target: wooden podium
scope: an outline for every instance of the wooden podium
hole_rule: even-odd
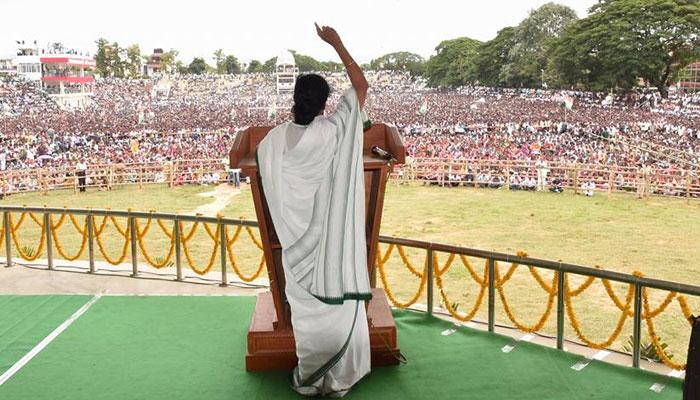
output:
[[[251,127],[238,134],[229,155],[231,168],[240,168],[245,176],[249,176],[270,283],[270,291],[258,295],[247,339],[248,347],[246,358],[247,371],[292,370],[297,364],[290,309],[285,295],[285,278],[282,262],[282,250],[272,222],[255,160],[256,147],[272,127]],[[393,365],[397,364],[398,347],[395,323],[384,290],[376,287],[376,274],[374,269],[385,189],[390,167],[387,161],[373,155],[369,150],[375,145],[391,153],[399,163],[405,162],[405,150],[395,127],[382,124],[376,124],[364,132],[364,152],[363,156],[365,177],[366,234],[369,273],[373,296],[368,306],[368,317],[371,321],[370,330],[372,366]]]

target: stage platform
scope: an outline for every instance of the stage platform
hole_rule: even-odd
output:
[[[253,296],[0,296],[0,400],[161,399],[301,399],[289,388],[287,372],[249,373],[245,372],[246,337],[255,301]],[[593,360],[579,372],[571,368],[583,357],[461,326],[420,313],[408,311],[394,311],[402,351],[408,359],[408,364],[376,369],[348,395],[348,399],[560,399],[680,399],[682,390],[682,380]],[[61,326],[73,319],[71,323],[51,341],[45,340]],[[26,354],[42,349],[27,361]],[[649,389],[656,384],[662,390],[658,393]],[[514,346],[509,352],[503,352],[504,346]],[[19,363],[23,366],[9,376]]]

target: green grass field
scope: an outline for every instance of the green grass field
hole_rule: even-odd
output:
[[[429,187],[417,185],[401,186],[390,184],[387,190],[381,234],[438,242],[515,254],[521,250],[534,257],[575,263],[628,273],[638,270],[651,277],[693,284],[700,284],[700,223],[700,204],[677,199],[657,198],[640,200],[628,195],[597,195],[592,198],[571,194],[536,193],[486,189]],[[172,189],[152,185],[143,189],[123,188],[108,192],[75,193],[68,191],[39,194],[14,195],[3,200],[0,204],[61,206],[145,210],[154,209],[161,212],[191,213],[196,207],[214,201],[196,194],[211,191],[213,187],[189,186]],[[602,341],[613,331],[619,314],[599,281],[573,302],[585,333],[593,340]],[[507,296],[517,316],[526,324],[534,324],[544,310],[547,297],[525,268],[520,268],[506,287]],[[677,304],[672,302],[668,311],[657,318],[657,329],[678,359],[686,353],[690,327],[682,317]],[[459,311],[469,311],[476,298],[478,288],[457,259],[444,280],[450,302],[457,304]],[[397,255],[389,263],[388,278],[397,295],[404,301],[415,293],[418,282],[403,266]],[[250,190],[245,187],[222,212],[228,217],[255,219]],[[249,273],[257,267],[261,253],[245,238],[238,248],[237,257],[245,272]],[[213,246],[201,229],[191,254],[200,268],[206,265]],[[154,224],[145,246],[156,256],[164,254],[168,241]],[[61,238],[64,247],[72,254],[79,245],[79,235],[70,228],[63,228]],[[33,226],[22,230],[22,242],[31,245],[39,240],[39,230]],[[413,265],[422,266],[425,251],[408,250]],[[612,347],[617,349],[631,332],[631,320],[627,320],[622,334]],[[120,241],[114,236],[107,242],[113,257],[119,253]],[[662,300],[664,292],[651,291],[653,308]],[[556,318],[552,315],[545,326],[544,332],[554,332]],[[497,316],[499,323],[511,324],[500,307]],[[483,270],[483,260],[469,259],[480,274]],[[623,298],[627,286],[615,285],[618,294]],[[700,311],[700,299],[692,299],[693,311]],[[486,319],[485,303],[476,318]],[[583,280],[572,276],[572,287]],[[567,337],[574,338],[573,329],[567,328]],[[552,274],[545,271],[541,274],[551,281]],[[440,254],[441,263],[447,257]]]

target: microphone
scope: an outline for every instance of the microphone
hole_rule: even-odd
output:
[[[392,163],[394,163],[397,161],[392,154],[385,150],[377,146],[372,146],[371,151],[371,153],[375,155]]]

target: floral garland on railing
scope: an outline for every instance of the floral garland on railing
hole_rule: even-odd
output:
[[[425,266],[422,274],[411,262],[401,245],[389,244],[384,253],[378,245],[376,260],[377,270],[382,284],[391,303],[396,307],[405,308],[412,306],[422,295],[427,283],[428,256],[425,257]],[[601,349],[609,347],[619,338],[627,319],[634,317],[634,285],[629,283],[625,299],[620,299],[614,290],[610,281],[606,279],[600,279],[607,295],[619,311],[620,315],[613,331],[605,340],[598,342],[586,336],[577,317],[572,301],[590,288],[597,278],[588,276],[577,288],[571,288],[568,273],[564,277],[564,302],[566,315],[576,335],[583,343],[592,348]],[[501,275],[500,266],[496,261],[494,284],[508,319],[519,329],[526,332],[537,332],[542,329],[551,315],[558,292],[559,271],[555,271],[550,284],[542,277],[535,267],[527,266],[529,271],[541,289],[548,295],[545,310],[536,323],[530,327],[518,320],[509,303],[505,290],[506,283],[512,278],[519,264],[512,262],[505,274]],[[463,314],[457,311],[448,297],[444,285],[444,275],[448,272],[457,256],[451,252],[443,265],[439,262],[437,253],[432,251],[433,273],[444,307],[451,316],[460,321],[470,321],[478,312],[482,305],[489,283],[488,260],[486,260],[482,277],[476,272],[465,255],[459,256],[471,279],[478,287],[479,291],[475,302],[469,312]],[[679,295],[675,292],[669,292],[654,310],[649,304],[648,289],[642,290],[642,319],[645,323],[653,346],[664,364],[671,368],[681,370],[685,369],[685,365],[672,361],[663,347],[656,331],[654,319],[664,313],[673,301],[676,300],[685,319],[691,323],[692,311],[685,296]],[[420,280],[419,287],[415,294],[406,302],[397,299],[389,283],[387,276],[387,264],[395,248],[397,249],[401,262],[410,273]],[[517,257],[527,257],[526,252],[518,252]],[[635,271],[634,276],[641,277],[641,273]]]
[[[52,214],[48,219],[49,227],[45,227],[45,220],[28,211],[22,211],[17,222],[10,211],[8,216],[11,239],[22,259],[35,261],[44,251],[47,229],[51,235],[58,253],[67,260],[75,260],[82,256],[87,246],[88,234],[88,218],[92,218],[95,239],[99,250],[106,261],[114,265],[122,263],[129,254],[128,248],[131,241],[131,224],[127,223],[124,228],[113,215],[104,215],[100,223],[95,226],[95,216],[87,216],[84,223],[80,223],[75,216],[66,211],[56,220]],[[606,279],[600,279],[607,295],[619,311],[620,315],[613,331],[605,340],[598,342],[587,337],[584,333],[573,306],[573,299],[587,291],[597,278],[588,276],[578,288],[571,289],[568,273],[564,277],[564,287],[559,289],[559,271],[554,272],[551,282],[542,277],[535,267],[527,266],[528,270],[538,285],[547,295],[547,302],[543,313],[534,325],[529,326],[518,320],[507,298],[505,287],[520,265],[513,261],[503,275],[499,263],[494,262],[494,285],[508,319],[520,330],[528,332],[537,332],[542,329],[551,315],[555,298],[562,289],[566,315],[577,337],[589,347],[598,349],[607,348],[619,338],[627,319],[634,317],[634,284],[628,284],[626,296],[622,300],[615,292],[610,281]],[[265,258],[263,254],[255,271],[249,276],[244,275],[237,262],[233,245],[238,242],[244,229],[257,249],[263,250],[263,245],[249,226],[238,225],[233,232],[219,221],[213,230],[209,223],[195,221],[185,233],[183,221],[177,221],[183,251],[190,268],[199,275],[207,274],[214,266],[217,250],[223,245],[232,269],[243,282],[250,282],[258,278],[264,270]],[[380,245],[377,249],[376,264],[380,280],[390,301],[397,307],[406,308],[414,305],[423,294],[427,286],[429,262],[426,254],[423,269],[415,268],[402,245],[389,244],[383,254]],[[454,264],[458,254],[450,253],[442,265],[437,252],[430,249],[433,261],[432,270],[436,285],[447,312],[459,321],[468,321],[474,318],[483,305],[489,283],[489,263],[487,259],[481,274],[476,271],[466,256],[459,254],[459,259],[473,282],[479,287],[476,300],[468,312],[460,313],[447,296],[444,278]],[[672,368],[682,370],[686,365],[672,361],[661,344],[654,321],[676,300],[684,318],[690,323],[693,315],[686,297],[670,291],[655,309],[650,306],[648,289],[643,287],[641,319],[645,322],[651,342],[663,363]],[[399,300],[392,289],[387,274],[387,264],[395,250],[398,253],[401,263],[420,282],[416,291],[405,303]],[[143,227],[136,218],[132,217],[135,230],[134,235],[147,262],[156,268],[164,268],[171,263],[176,243],[175,228],[169,229],[161,219],[154,219],[170,243],[166,256],[160,261],[155,261],[148,251],[144,241],[152,226],[153,218],[149,216]],[[197,267],[191,256],[189,247],[200,225],[214,244],[208,263],[204,268]],[[17,232],[23,227],[28,217],[41,229],[41,237],[36,251],[30,254],[21,246]],[[81,236],[81,244],[76,254],[67,254],[60,241],[59,232],[67,218],[73,227]],[[117,258],[113,258],[106,252],[103,237],[109,222],[113,225],[118,235],[124,240],[121,253]],[[526,252],[517,252],[519,258],[527,257]],[[634,276],[642,277],[641,273],[635,271]],[[224,243],[220,242],[223,233]],[[221,220],[223,215],[216,216]]]

